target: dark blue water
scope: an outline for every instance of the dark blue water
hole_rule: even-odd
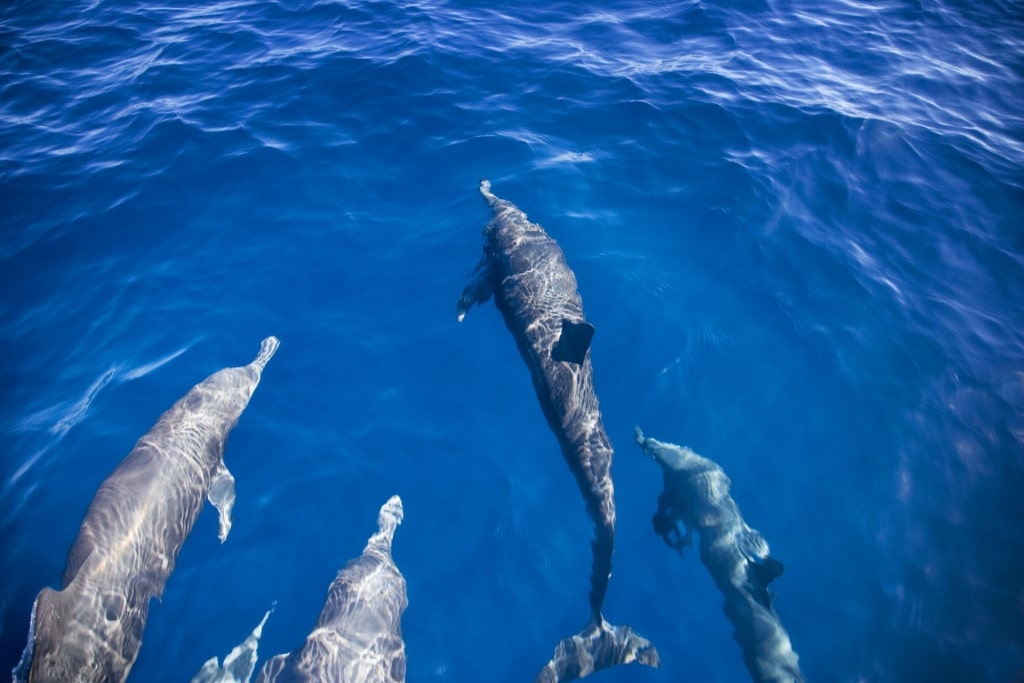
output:
[[[21,654],[34,595],[58,579],[94,490],[166,408],[211,371],[251,361],[263,336],[277,334],[283,343],[228,444],[224,459],[238,481],[235,526],[222,547],[213,508],[204,510],[158,605],[154,603],[132,681],[182,681],[242,640],[275,600],[260,648],[262,658],[297,647],[316,620],[328,583],[374,529],[377,509],[394,492],[404,497],[406,516],[393,550],[410,588],[404,627],[411,681],[531,681],[556,643],[586,623],[591,533],[579,493],[537,406],[527,371],[492,304],[455,321],[455,302],[478,256],[487,210],[476,189],[481,176],[558,239],[576,273],[594,335],[595,382],[615,452],[618,541],[605,614],[651,638],[663,654],[661,672],[626,666],[599,674],[600,681],[741,681],[748,678],[713,583],[696,556],[675,556],[650,527],[662,475],[630,440],[634,424],[722,463],[744,515],[786,566],[774,604],[811,681],[1010,681],[1024,672],[1024,15],[1018,2],[787,1],[557,3],[530,10],[516,3],[235,1],[195,4],[100,0],[92,2],[8,2],[0,12],[0,669],[9,671]]]

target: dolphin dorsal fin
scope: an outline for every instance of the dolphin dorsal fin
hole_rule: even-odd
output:
[[[576,322],[563,318],[560,336],[552,351],[552,359],[556,361],[562,361],[574,363],[578,365],[583,363],[586,354],[589,348],[594,332],[594,327],[589,323],[584,321]]]
[[[747,567],[748,580],[747,585],[750,596],[758,603],[766,609],[771,609],[772,598],[767,587],[772,581],[783,573],[785,567],[780,561],[768,556],[762,563],[754,563],[748,562]]]
[[[765,558],[762,562],[757,564],[751,563],[748,570],[753,576],[756,582],[763,587],[766,587],[773,581],[784,573],[784,567],[783,563],[776,559],[769,556]]]

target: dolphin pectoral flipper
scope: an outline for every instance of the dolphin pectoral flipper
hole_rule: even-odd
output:
[[[655,647],[645,638],[626,626],[612,626],[599,615],[579,633],[562,640],[556,647],[552,658],[537,677],[535,683],[552,683],[575,680],[589,675],[597,671],[617,665],[637,662],[655,668],[660,668],[660,657]]]
[[[490,256],[485,253],[470,275],[470,281],[462,292],[457,304],[458,321],[461,322],[470,308],[475,305],[484,303],[489,300],[494,291],[494,282]]]
[[[552,360],[570,362],[579,365],[583,363],[586,354],[589,349],[594,332],[594,326],[585,321],[577,322],[563,319],[559,338],[552,350],[551,354]]]
[[[234,477],[221,460],[214,471],[208,495],[208,499],[218,511],[219,517],[219,525],[218,538],[223,543],[226,539],[232,525],[231,514],[236,498]]]

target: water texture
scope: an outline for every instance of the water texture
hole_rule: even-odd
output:
[[[1024,14],[1018,3],[787,1],[553,3],[535,9],[517,3],[240,1],[182,4],[99,0],[91,2],[9,2],[0,7],[0,597],[0,669],[11,670],[22,653],[34,595],[58,583],[68,551],[96,488],[166,408],[210,372],[247,362],[260,339],[274,333],[283,343],[225,449],[238,494],[231,537],[220,545],[215,510],[204,510],[149,621],[132,681],[182,681],[243,640],[274,602],[259,648],[263,658],[298,647],[312,626],[334,573],[360,551],[381,503],[398,493],[407,513],[393,553],[407,580],[410,605],[403,621],[411,681],[531,681],[558,640],[586,624],[590,532],[579,493],[537,406],[526,370],[493,305],[455,321],[455,303],[477,258],[487,210],[475,188],[483,176],[563,245],[596,332],[591,351],[606,426],[614,445],[619,544],[604,613],[648,636],[662,652],[663,669],[621,668],[600,673],[601,681],[740,681],[747,676],[717,591],[695,553],[680,559],[652,531],[661,472],[632,442],[633,425],[721,463],[745,519],[763,534],[787,570],[773,585],[776,606],[809,681],[1011,681],[1024,674]]]

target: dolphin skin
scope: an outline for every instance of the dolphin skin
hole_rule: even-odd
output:
[[[647,438],[638,426],[635,440],[663,469],[664,489],[659,498],[659,508],[653,519],[655,530],[669,546],[682,553],[683,547],[690,545],[694,529],[699,533],[701,558],[725,599],[724,612],[735,628],[734,635],[743,652],[744,661],[755,683],[792,683],[804,680],[789,638],[772,606],[767,585],[783,573],[783,564],[770,556],[768,544],[762,535],[747,525],[729,491],[731,483],[721,466],[688,448]],[[685,527],[685,533],[680,534],[679,523]]]
[[[69,553],[59,592],[45,587],[37,597],[33,615],[29,683],[124,681],[137,657],[151,598],[159,597],[207,496],[219,511],[221,541],[225,541],[231,525],[230,513],[235,499],[234,481],[223,462],[224,443],[250,400],[266,364],[280,344],[274,336],[263,340],[257,359],[245,366],[220,370],[199,383],[166,412],[97,490]]]
[[[399,496],[393,496],[381,507],[378,518],[378,531],[370,537],[361,555],[347,563],[332,583],[315,629],[309,634],[303,647],[288,654],[279,655],[265,662],[256,683],[400,683],[405,680],[406,664],[405,649],[401,631],[401,617],[408,604],[405,580],[392,559],[391,550],[394,531],[403,520],[403,505]]]
[[[458,320],[462,321],[470,308],[493,297],[530,371],[540,406],[583,495],[595,532],[590,596],[591,620],[581,632],[558,643],[553,656],[537,677],[538,682],[569,681],[618,664],[636,661],[657,668],[661,661],[654,645],[630,628],[613,626],[604,620],[601,611],[609,580],[614,543],[615,510],[610,472],[613,449],[604,429],[594,385],[589,349],[594,327],[585,319],[576,279],[557,243],[513,204],[494,195],[485,179],[479,188],[494,214],[484,230],[484,252],[457,304]]]

